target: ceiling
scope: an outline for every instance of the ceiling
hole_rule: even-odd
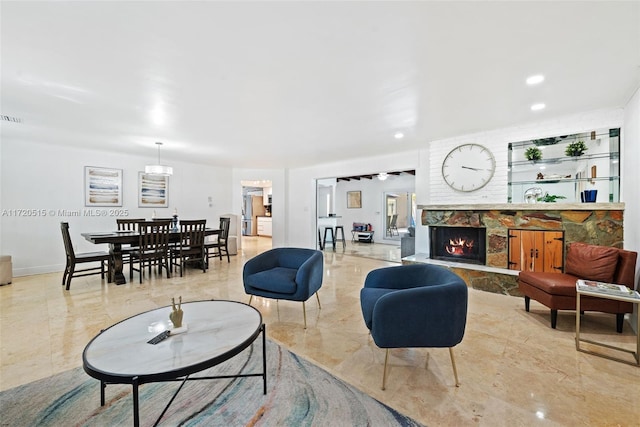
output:
[[[490,2],[482,1],[460,2],[318,2],[298,1],[278,2],[150,1],[128,2],[17,2],[1,1],[1,112],[2,140],[33,141],[115,151],[156,158],[155,141],[163,141],[162,161],[188,161],[220,166],[256,168],[293,168],[422,147],[429,141],[598,109],[623,107],[640,84],[640,2]],[[545,83],[531,87],[524,84],[527,76],[539,73],[546,75]],[[530,105],[539,101],[548,108],[532,113]],[[405,134],[403,139],[393,138],[396,131]]]

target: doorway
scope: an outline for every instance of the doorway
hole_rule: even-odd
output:
[[[254,247],[258,246],[269,249],[272,245],[272,206],[271,202],[272,198],[272,184],[270,180],[264,180],[248,181],[242,180],[241,185],[242,196],[241,201],[240,237],[242,241],[241,247]]]
[[[415,219],[417,210],[415,193],[407,191],[405,192],[384,192],[385,219],[385,239],[390,240],[400,240],[401,235],[408,232],[408,227],[415,227]]]

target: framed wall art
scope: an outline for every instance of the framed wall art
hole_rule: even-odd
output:
[[[169,176],[150,174],[143,172],[139,172],[138,199],[138,207],[149,207],[153,208],[168,207]]]
[[[84,180],[85,186],[85,206],[122,206],[122,169],[116,169],[100,167],[85,166]]]
[[[360,208],[362,207],[361,200],[361,191],[348,191],[347,194],[347,208]]]

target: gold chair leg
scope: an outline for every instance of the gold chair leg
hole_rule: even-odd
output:
[[[250,295],[250,298],[248,304],[251,305],[252,300],[253,296],[254,295]]]
[[[304,324],[304,329],[307,329],[307,325],[306,312],[305,303],[304,301],[302,302],[303,308]]]
[[[449,351],[451,360],[454,374],[455,379],[455,383],[456,387],[459,387],[460,386],[458,378],[457,370],[454,357],[453,350],[451,346],[449,349]]]
[[[387,347],[386,351],[384,365],[383,373],[382,390],[385,390],[386,386],[387,369],[389,354],[389,350]]]
[[[321,309],[321,306],[319,298],[318,292],[316,292],[317,301],[318,303],[319,309]]]

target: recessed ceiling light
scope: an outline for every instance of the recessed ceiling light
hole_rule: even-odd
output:
[[[396,132],[394,135],[395,138],[398,139],[402,139],[404,136],[404,134],[400,132]]]
[[[543,109],[547,106],[543,103],[532,104],[531,109],[533,111],[538,111]]]
[[[533,85],[538,84],[544,81],[544,76],[542,75],[535,75],[531,76],[526,79],[526,83],[529,85]]]

